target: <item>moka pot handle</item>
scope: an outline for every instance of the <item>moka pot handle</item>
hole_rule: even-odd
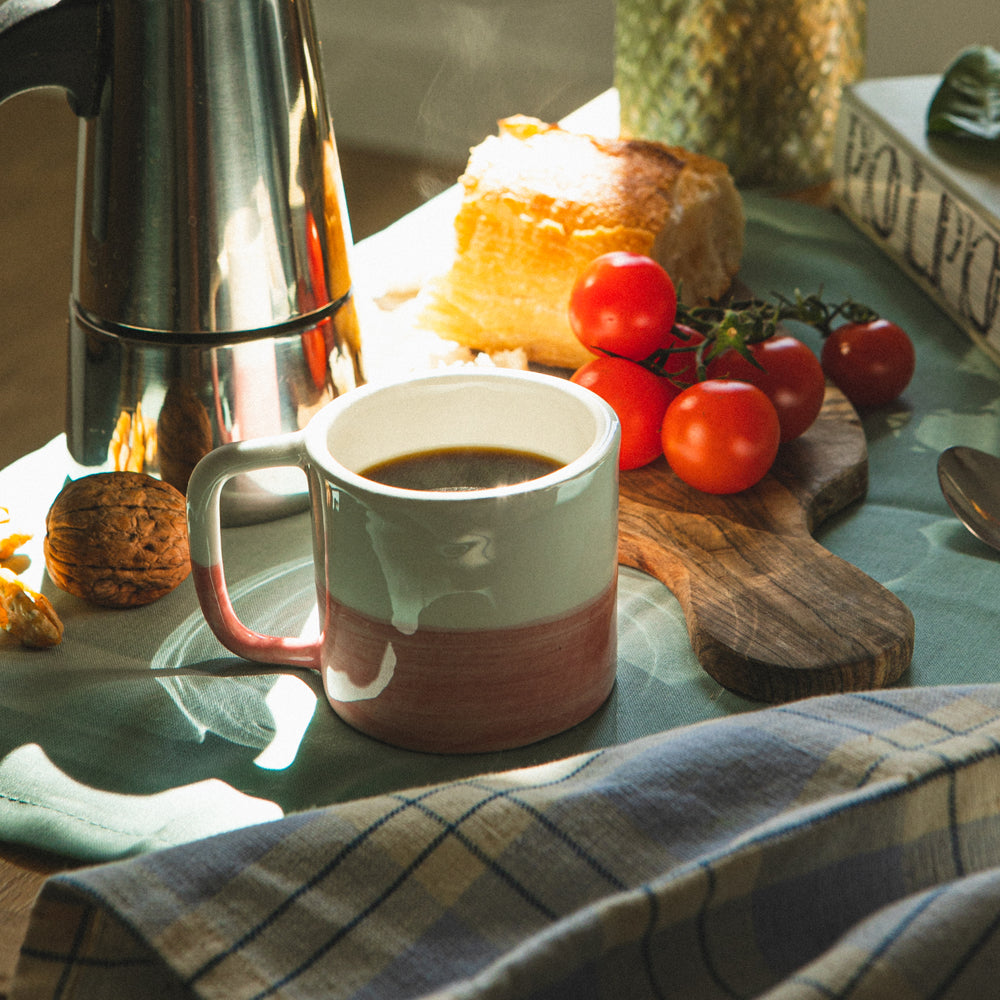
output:
[[[97,115],[106,74],[111,19],[105,0],[3,0],[0,4],[0,102],[26,90],[49,86],[60,87],[66,90],[70,108],[80,117],[89,118]]]

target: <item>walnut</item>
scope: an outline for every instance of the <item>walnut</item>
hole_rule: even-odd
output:
[[[47,598],[25,586],[12,570],[0,567],[0,627],[28,648],[44,648],[59,644],[62,640],[64,628],[62,622]]]
[[[137,472],[111,472],[91,475],[68,483],[56,498],[47,514],[44,553],[49,576],[59,588],[90,602],[107,607],[132,607],[147,604],[170,592],[190,574],[184,496],[169,484]]]

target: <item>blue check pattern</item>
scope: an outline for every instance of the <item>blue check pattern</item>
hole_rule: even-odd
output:
[[[699,724],[557,762],[333,806],[49,880],[39,899],[11,995],[15,999],[108,997],[303,998],[553,1000],[557,998],[765,998],[769,1000],[984,998],[997,995],[1000,963],[1000,686],[907,689],[816,698]]]

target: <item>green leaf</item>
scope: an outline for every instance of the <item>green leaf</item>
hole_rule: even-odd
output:
[[[928,109],[927,131],[929,135],[949,135],[993,142],[1000,141],[1000,52],[988,46],[975,46],[962,51],[947,69]]]

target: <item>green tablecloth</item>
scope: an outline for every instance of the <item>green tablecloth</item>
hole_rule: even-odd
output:
[[[28,578],[49,595],[67,625],[64,645],[44,652],[26,651],[8,641],[0,645],[0,839],[28,843],[93,861],[125,857],[304,809],[403,788],[553,760],[696,722],[760,707],[723,690],[697,666],[676,600],[661,584],[628,569],[622,576],[619,605],[620,653],[618,684],[609,702],[591,719],[570,732],[522,750],[472,757],[439,757],[395,750],[352,731],[329,711],[314,676],[253,667],[229,655],[210,634],[200,615],[190,581],[150,607],[123,612],[99,611],[53,590],[44,578],[40,547],[43,514],[70,467],[61,438],[0,473],[0,501],[37,531]],[[896,593],[915,613],[916,652],[903,687],[992,682],[1000,665],[1000,599],[996,585],[997,557],[953,519],[938,490],[934,465],[941,448],[961,442],[1000,452],[1000,371],[907,279],[844,220],[816,208],[750,196],[743,280],[760,293],[823,290],[826,297],[863,300],[909,329],[919,353],[915,380],[898,404],[864,418],[870,451],[870,495],[820,528],[819,540]],[[307,520],[299,516],[226,532],[226,557],[236,604],[245,620],[262,631],[286,632],[315,627]],[[360,271],[374,259],[378,242],[360,248]]]

